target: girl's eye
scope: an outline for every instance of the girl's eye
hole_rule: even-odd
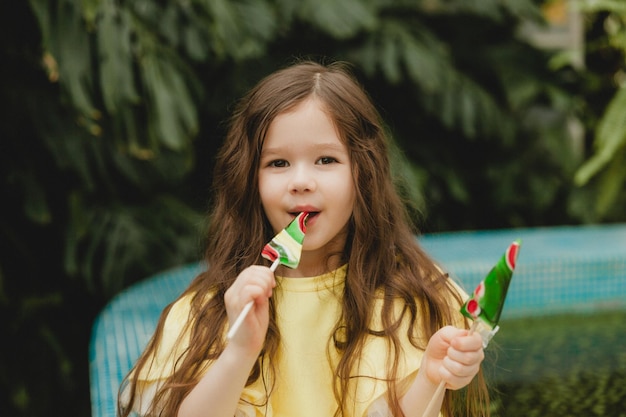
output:
[[[275,161],[271,161],[268,165],[271,167],[275,167],[280,168],[288,166],[288,162],[284,160],[273,160]]]
[[[331,157],[322,157],[318,160],[318,164],[324,165],[326,164],[330,164],[338,161],[335,158]]]

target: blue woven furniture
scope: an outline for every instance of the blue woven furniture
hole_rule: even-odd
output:
[[[559,313],[574,310],[592,310],[604,308],[626,308],[626,224],[612,225],[561,227],[446,233],[423,236],[418,239],[429,253],[470,292],[503,254],[507,246],[514,240],[520,238],[522,246],[513,280],[508,293],[503,318],[525,315]],[[200,263],[183,266],[158,274],[132,286],[112,299],[94,321],[90,350],[90,373],[92,417],[114,417],[116,413],[116,397],[120,383],[151,337],[162,309],[177,297],[203,268]]]
[[[112,299],[99,314],[93,325],[90,349],[90,388],[93,417],[115,417],[117,393],[122,379],[131,368],[152,336],[163,308],[175,299],[202,270],[201,264],[197,263],[165,271],[132,286]]]

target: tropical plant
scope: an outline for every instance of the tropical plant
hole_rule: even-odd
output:
[[[91,322],[104,303],[126,286],[161,269],[200,258],[203,212],[208,202],[213,153],[219,145],[230,104],[261,77],[297,57],[341,59],[353,62],[355,71],[381,109],[396,142],[393,165],[406,179],[404,189],[422,214],[426,231],[562,223],[570,179],[577,162],[561,126],[572,108],[560,74],[547,70],[548,53],[536,49],[517,36],[516,27],[521,21],[540,18],[534,1],[467,0],[193,0],[168,2],[153,0],[30,0],[26,2],[2,2],[0,48],[0,99],[10,105],[0,124],[3,215],[0,220],[0,307],[5,318],[0,330],[10,342],[0,361],[0,415],[46,415],[52,408],[79,415],[88,413],[86,355]]]
[[[577,185],[584,186],[594,179],[595,186],[593,211],[589,214],[592,219],[610,218],[623,215],[623,208],[626,201],[626,133],[626,63],[626,2],[615,0],[580,0],[575,3],[580,11],[588,16],[588,20],[601,29],[600,35],[586,43],[589,57],[604,60],[606,69],[607,55],[609,58],[610,74],[594,74],[593,67],[589,70],[593,89],[602,88],[610,91],[609,96],[600,102],[601,109],[597,117],[590,121],[593,137],[593,154],[576,172],[575,181]],[[601,80],[609,80],[610,84],[605,86]],[[591,113],[596,113],[594,108]]]

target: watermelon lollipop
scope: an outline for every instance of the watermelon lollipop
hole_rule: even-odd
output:
[[[515,240],[508,248],[499,261],[479,284],[472,295],[461,308],[461,313],[475,321],[468,332],[472,334],[475,330],[480,334],[483,340],[483,345],[485,349],[491,339],[499,329],[498,324],[507,292],[513,273],[521,244],[521,240]],[[435,405],[435,400],[445,388],[445,383],[442,379],[425,410],[424,416],[431,414]]]
[[[306,221],[308,217],[308,213],[302,212],[284,229],[269,242],[265,246],[262,252],[263,257],[273,262],[271,270],[275,270],[279,263],[293,269],[297,267],[299,263],[302,248],[302,244],[305,236],[306,228]]]
[[[496,328],[502,311],[509,284],[511,280],[515,266],[521,243],[519,240],[515,240],[507,249],[505,253],[484,279],[476,288],[471,296],[462,307],[461,311],[465,316],[474,320],[478,320],[492,329]]]
[[[295,219],[290,222],[288,226],[276,235],[271,241],[266,244],[261,253],[264,258],[273,262],[270,268],[271,271],[275,271],[279,264],[281,264],[293,269],[297,267],[299,263],[301,254],[302,246],[306,230],[306,222],[309,212],[301,212]],[[227,339],[231,339],[234,335],[253,306],[254,302],[251,301],[246,304],[227,334]]]

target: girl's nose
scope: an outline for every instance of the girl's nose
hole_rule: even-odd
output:
[[[294,193],[299,192],[314,191],[316,188],[316,180],[314,174],[311,170],[306,167],[294,167],[290,181],[289,188],[290,192]]]

